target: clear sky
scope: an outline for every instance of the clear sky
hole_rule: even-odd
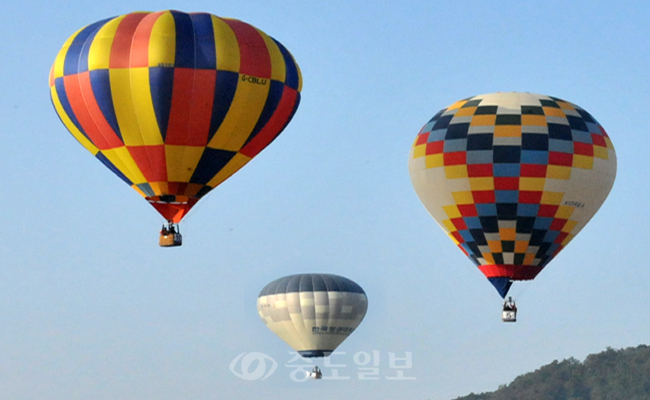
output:
[[[650,160],[646,150],[650,146],[649,7],[645,1],[367,1],[124,1],[24,0],[4,4],[0,46],[0,178],[3,227],[0,233],[0,398],[16,400],[257,399],[350,398],[446,400],[473,392],[489,391],[547,363],[561,359],[650,342],[650,271],[647,239]],[[62,43],[79,28],[100,19],[139,10],[169,10],[202,11],[249,22],[283,43],[293,54],[303,72],[302,102],[293,120],[281,136],[246,167],[203,199],[181,225],[186,244],[172,250],[157,247],[161,218],[151,206],[86,152],[61,125],[49,100],[48,71]],[[510,325],[500,322],[501,299],[492,286],[431,219],[412,188],[407,168],[407,155],[418,131],[438,110],[462,98],[497,91],[525,91],[561,97],[588,110],[610,134],[618,155],[618,176],[608,200],[584,230],[532,283],[516,284],[510,292],[519,299],[519,322]],[[275,278],[304,271],[341,274],[361,284],[370,299],[367,317],[332,360],[340,375],[351,379],[295,382],[290,377],[290,348],[261,323],[255,308],[258,291]],[[241,359],[229,367],[239,354],[261,352],[277,362],[277,369],[265,380],[243,380],[230,370],[241,371]],[[378,380],[361,379],[357,373],[366,354],[378,354]],[[401,371],[415,380],[388,380],[400,371],[389,364],[390,353],[413,356],[411,366]],[[320,362],[326,375],[334,373]]]

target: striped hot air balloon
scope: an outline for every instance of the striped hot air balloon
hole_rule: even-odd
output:
[[[616,172],[616,155],[610,139],[604,128],[587,111],[576,105],[558,98],[536,94],[511,92],[480,95],[459,101],[440,111],[420,130],[411,149],[408,163],[412,183],[424,206],[453,241],[476,265],[495,287],[501,296],[505,297],[513,281],[533,279],[584,227],[601,206],[612,188]]]
[[[259,315],[269,329],[280,337],[303,357],[327,357],[360,325],[366,313],[368,304],[365,292],[358,284],[344,277],[328,274],[307,273],[288,276],[275,280],[264,287],[260,293],[257,302],[257,308]]]
[[[258,29],[239,20],[222,18],[206,13],[188,13],[169,10],[157,12],[137,12],[103,20],[80,29],[67,40],[58,54],[50,72],[51,100],[62,122],[74,137],[103,164],[139,193],[169,222],[179,222],[198,200],[241,168],[277,137],[292,119],[300,101],[301,73],[293,57],[282,44]]]

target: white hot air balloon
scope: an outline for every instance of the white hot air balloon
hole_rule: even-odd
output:
[[[327,357],[357,328],[365,316],[368,304],[365,292],[358,284],[344,277],[328,274],[297,274],[278,279],[265,286],[260,293],[257,302],[258,313],[268,328],[280,337],[303,357]],[[321,373],[316,366],[310,375],[319,380]]]

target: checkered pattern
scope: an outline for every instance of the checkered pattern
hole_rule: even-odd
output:
[[[444,212],[438,221],[457,245],[489,277],[507,276],[513,279],[531,279],[569,243],[583,224],[572,216],[583,202],[566,198],[564,189],[589,177],[595,190],[609,192],[611,185],[607,177],[615,172],[615,154],[611,141],[602,126],[587,112],[578,106],[554,97],[519,93],[500,93],[473,97],[458,102],[438,112],[422,129],[415,140],[410,157],[411,174],[424,170],[437,170],[437,176],[449,182],[440,182],[433,187],[416,187],[418,194],[449,190],[445,195],[450,201],[444,204],[434,201]],[[595,171],[595,163],[603,164]]]

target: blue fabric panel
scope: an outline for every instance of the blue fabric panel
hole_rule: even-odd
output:
[[[123,141],[115,111],[110,84],[109,69],[97,69],[89,72],[90,80],[91,85],[95,99],[100,109],[106,120],[118,137]]]
[[[521,164],[530,164],[547,165],[548,163],[549,155],[548,151],[543,150],[539,151],[535,150],[522,150],[521,155]],[[565,143],[570,143],[569,141]]]
[[[509,278],[505,277],[493,277],[488,279],[495,288],[502,298],[505,298],[512,284],[512,282]]]
[[[190,14],[190,16],[194,30],[194,45],[196,50],[195,59],[195,69],[209,69],[216,70],[216,51],[214,37],[214,33],[211,15],[206,13],[198,13],[194,14]]]
[[[174,65],[177,68],[195,68],[195,41],[193,24],[189,14],[176,11],[170,11],[174,19],[176,31],[176,51]]]
[[[174,67],[151,67],[149,70],[149,75],[151,95],[156,119],[164,142],[166,136],[166,132],[168,125],[172,102],[172,98],[174,77]]]
[[[130,186],[133,184],[124,174],[120,171],[103,155],[101,151],[97,153],[95,157],[104,164],[107,168]],[[144,193],[148,195],[150,194],[146,193]]]
[[[215,91],[212,114],[209,133],[208,142],[210,141],[221,125],[227,114],[235,94],[237,87],[239,76],[238,72],[224,71],[217,71]]]
[[[477,164],[491,164],[493,161],[493,150],[475,150],[473,151],[467,151],[466,156],[466,162],[468,165]],[[469,137],[476,136],[474,135],[469,135]]]
[[[114,18],[110,18],[94,23],[82,29],[73,40],[69,48],[66,53],[64,63],[64,76],[71,75],[88,70],[87,53],[84,59],[85,61],[84,65],[80,65],[81,53],[84,51],[85,44],[88,39],[94,37],[96,31],[100,28],[107,22]],[[85,50],[87,52],[87,47]]]
[[[285,84],[289,87],[296,90],[298,89],[299,81],[298,67],[297,66],[287,49],[280,43],[274,39],[273,39],[280,51],[284,58],[286,71],[285,76]]]

